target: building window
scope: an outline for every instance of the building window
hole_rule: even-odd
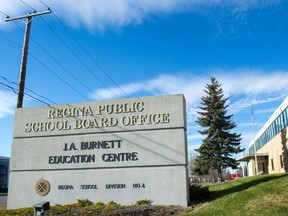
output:
[[[271,159],[271,169],[274,170],[274,166],[273,159]]]
[[[262,170],[264,174],[265,172],[265,163],[262,163]]]
[[[280,165],[282,169],[284,166],[283,160],[283,156],[281,154],[280,157]]]
[[[288,113],[287,115],[288,109],[286,108],[283,112],[284,128],[288,125]]]

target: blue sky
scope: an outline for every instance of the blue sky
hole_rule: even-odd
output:
[[[234,120],[237,124],[235,131],[242,134],[242,147],[246,148],[252,138],[251,108],[253,105],[256,133],[288,95],[288,2],[283,0],[112,0],[99,1],[87,0],[78,1],[74,0],[54,1],[50,0],[0,0],[0,48],[1,52],[0,65],[0,150],[0,156],[10,156],[13,132],[13,123],[17,97],[11,88],[18,89],[14,83],[18,83],[20,67],[21,51],[24,33],[25,21],[5,22],[6,14],[13,18],[34,11],[45,11],[48,5],[54,13],[33,18],[26,81],[26,87],[34,92],[25,92],[49,103],[61,104],[133,97],[184,93],[187,102],[188,136],[188,150],[191,155],[201,143],[201,137],[197,131],[199,127],[195,122],[200,99],[204,94],[205,86],[213,75],[222,85],[225,97],[229,97],[229,113],[234,115]],[[24,107],[45,105],[36,100],[25,96]],[[39,98],[40,94],[51,101]]]

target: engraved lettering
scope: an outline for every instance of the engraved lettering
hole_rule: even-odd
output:
[[[125,189],[126,188],[126,184],[106,184],[106,189]]]
[[[129,153],[129,152],[127,153],[115,153],[103,154],[102,156],[102,160],[105,162],[111,162],[128,161],[137,161],[139,160],[137,155],[139,154],[137,152],[133,152]]]

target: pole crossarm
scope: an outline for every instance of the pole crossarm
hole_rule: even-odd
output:
[[[53,11],[49,8],[45,11],[41,12],[37,12],[35,11],[26,15],[10,18],[8,15],[7,18],[5,20],[6,22],[21,19],[27,19],[25,31],[23,46],[21,64],[20,70],[19,87],[17,104],[17,108],[22,108],[23,104],[24,92],[25,86],[26,72],[28,57],[28,52],[30,36],[30,31],[33,17],[51,13]]]
[[[7,18],[6,17],[5,22],[12,21],[16,20],[21,19],[32,17],[42,15],[51,13],[52,11],[49,7],[48,10],[41,12],[37,12],[29,13],[26,15],[16,17],[10,18],[8,15]]]

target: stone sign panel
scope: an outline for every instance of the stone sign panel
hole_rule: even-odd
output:
[[[8,199],[8,208],[30,207],[40,201],[50,201],[50,205],[74,203],[79,199],[88,199],[93,202],[101,201],[106,202],[113,201],[122,204],[130,204],[142,199],[150,199],[155,204],[162,204],[187,205],[189,201],[188,190],[186,130],[185,100],[183,95],[168,95],[164,96],[135,98],[111,101],[92,102],[52,106],[21,108],[16,110],[15,116],[14,133],[11,161],[11,168]]]

